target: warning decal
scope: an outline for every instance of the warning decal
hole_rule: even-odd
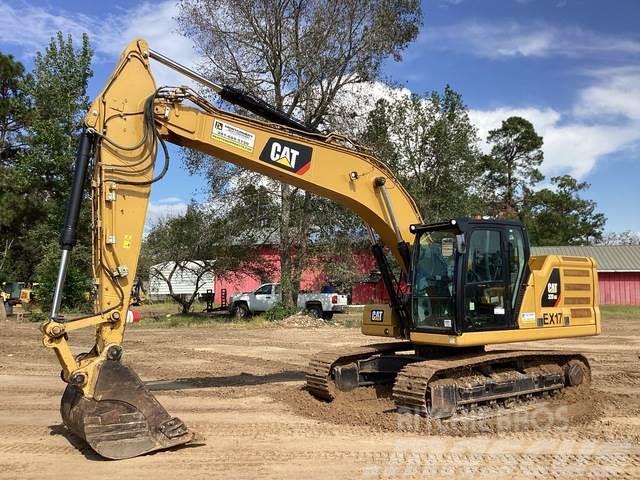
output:
[[[226,144],[239,148],[248,152],[253,152],[255,141],[255,135],[252,133],[218,119],[214,118],[213,122],[212,135],[213,138]]]

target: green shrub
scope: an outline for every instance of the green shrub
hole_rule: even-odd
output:
[[[62,309],[85,311],[91,311],[91,304],[89,300],[89,293],[92,287],[91,279],[87,273],[87,261],[90,257],[87,249],[80,246],[74,250],[72,258],[67,270],[62,301]],[[60,258],[60,252],[57,242],[53,242],[45,249],[45,254],[36,267],[36,280],[39,284],[35,289],[34,295],[38,304],[45,308],[51,305],[57,276]]]
[[[41,323],[47,320],[48,319],[48,315],[44,312],[40,310],[32,310],[29,319],[33,322]]]
[[[265,312],[264,317],[269,321],[276,321],[281,320],[290,316],[298,312],[298,308],[294,307],[288,307],[281,303],[276,303],[269,311]]]

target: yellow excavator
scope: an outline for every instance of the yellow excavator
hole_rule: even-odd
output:
[[[485,350],[486,345],[596,335],[600,333],[596,266],[593,259],[563,256],[530,257],[526,228],[519,222],[485,218],[463,218],[425,225],[415,203],[391,171],[368,151],[340,135],[320,133],[236,88],[214,84],[191,70],[149,48],[146,42],[138,39],[127,46],[110,78],[87,112],[75,162],[75,172],[60,241],[61,259],[50,318],[41,326],[44,345],[54,350],[62,367],[62,379],[68,383],[61,402],[61,415],[66,426],[105,458],[122,459],[191,442],[193,434],[184,423],[164,409],[131,368],[122,364],[125,323],[136,273],[151,185],[164,176],[169,160],[166,142],[194,149],[330,199],[358,213],[369,230],[373,251],[390,298],[389,304],[366,306],[362,326],[364,335],[396,339],[363,347],[317,353],[305,373],[310,394],[330,402],[338,392],[373,385],[387,385],[399,411],[445,419],[481,405],[507,403],[587,383],[591,377],[588,361],[581,354],[538,350]],[[69,255],[76,241],[77,221],[87,175],[91,184],[93,263],[96,294],[95,314],[67,320],[59,312]],[[215,91],[222,99],[262,117],[263,121],[218,109],[188,87],[157,87],[149,67],[152,58]],[[75,330],[96,327],[95,345],[86,353],[74,355],[67,339]],[[397,279],[387,260],[385,248],[395,257],[403,275]],[[165,162],[156,168],[156,154]]]

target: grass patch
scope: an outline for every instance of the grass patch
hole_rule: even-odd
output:
[[[335,314],[332,321],[340,326],[347,328],[360,328],[362,323],[362,311],[358,311],[354,312],[350,312],[342,314]]]
[[[602,315],[603,319],[616,318],[640,318],[640,305],[601,305],[600,308]]]
[[[167,313],[160,310],[150,311],[145,308],[143,317],[139,323],[128,324],[128,328],[142,329],[163,328],[276,328],[281,326],[278,321],[271,320],[266,314],[255,315],[245,319],[236,318],[229,315],[219,314],[208,316],[196,314]],[[352,311],[344,314],[335,314],[331,320],[327,321],[327,325],[345,328],[360,328],[362,321],[362,311]]]
[[[218,328],[222,327],[227,328],[266,328],[275,325],[266,319],[261,315],[251,317],[247,319],[239,319],[225,315],[217,315],[211,316],[177,313],[179,314],[155,315],[147,315],[138,323],[129,324],[128,328],[138,328],[142,329],[151,328]]]
[[[163,302],[146,303],[133,308],[145,314],[179,314],[182,307],[172,300],[162,301]],[[206,303],[197,301],[192,304],[191,312],[200,312],[204,311],[206,307]]]
[[[239,319],[234,317],[223,315],[208,316],[187,314],[169,314],[171,315],[155,316],[146,315],[139,323],[128,324],[128,328],[144,329],[163,328],[272,328],[280,326],[278,322],[269,319],[264,315],[258,315],[252,316],[246,319]],[[361,325],[362,317],[361,313],[355,314],[337,314],[326,324],[346,328],[359,328]]]

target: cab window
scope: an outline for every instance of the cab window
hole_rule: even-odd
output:
[[[255,292],[256,295],[264,295],[271,294],[272,289],[272,285],[268,284],[270,285],[264,285],[257,289]]]
[[[473,232],[470,245],[467,266],[467,283],[488,282],[501,280],[502,272],[502,256],[500,242],[500,232],[495,230],[479,230]]]
[[[508,311],[510,306],[507,302],[508,296],[505,279],[505,258],[502,243],[501,231],[496,229],[477,229],[471,235],[468,251],[465,272],[466,281],[464,298],[465,308],[465,331],[498,329],[507,326],[509,319]]]
[[[413,292],[413,309],[416,328],[444,330],[449,330],[453,328],[453,321],[455,314],[455,305],[454,301],[455,289],[455,267],[457,255],[456,232],[448,230],[441,230],[423,233],[417,245]]]

